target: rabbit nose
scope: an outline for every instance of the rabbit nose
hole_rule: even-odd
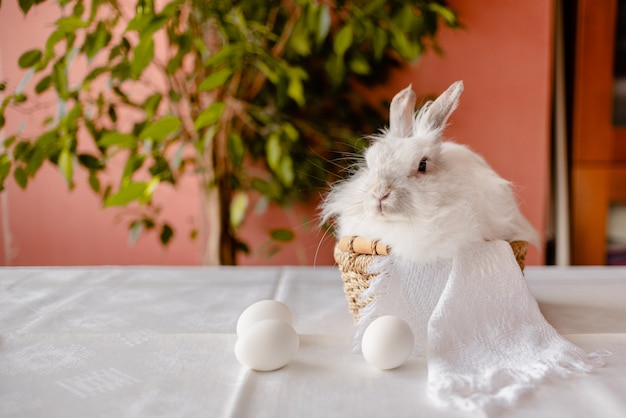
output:
[[[372,195],[380,202],[381,202],[389,197],[391,193],[391,189],[389,186],[382,184],[377,184],[371,191]]]
[[[391,189],[388,187],[383,187],[379,186],[373,189],[372,193],[375,199],[376,199],[377,207],[378,212],[382,214],[383,213],[383,209],[384,201],[388,199],[389,198],[391,193]]]

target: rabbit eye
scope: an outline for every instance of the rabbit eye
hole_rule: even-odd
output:
[[[420,162],[419,164],[418,171],[419,172],[423,173],[426,172],[427,162],[427,158],[423,158]]]

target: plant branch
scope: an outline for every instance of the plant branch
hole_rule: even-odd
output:
[[[282,55],[301,14],[301,8],[295,8],[290,15],[288,20],[285,25],[278,41],[270,51],[272,58],[279,59]],[[258,72],[252,83],[252,84],[248,90],[248,96],[250,99],[256,97],[256,96],[262,88],[267,78],[267,76],[261,72]]]

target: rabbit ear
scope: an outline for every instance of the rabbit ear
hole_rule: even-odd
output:
[[[396,137],[405,138],[412,136],[413,132],[414,115],[416,99],[416,96],[412,89],[412,85],[410,85],[395,95],[392,100],[390,106],[390,133]]]
[[[438,129],[444,129],[447,120],[458,105],[460,96],[463,90],[463,81],[456,81],[430,105],[426,111],[424,118],[431,128]]]

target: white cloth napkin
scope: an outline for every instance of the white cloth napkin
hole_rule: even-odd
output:
[[[361,338],[367,325],[381,315],[397,315],[409,322],[415,335],[415,355],[427,355],[428,373],[428,394],[438,405],[454,406],[463,410],[488,412],[496,407],[513,405],[522,393],[530,389],[538,382],[551,375],[567,376],[575,372],[588,372],[603,362],[597,354],[589,354],[560,336],[544,318],[516,262],[509,244],[503,241],[492,241],[475,245],[460,252],[453,260],[442,260],[426,265],[415,265],[392,255],[380,257],[369,267],[371,272],[379,272],[361,298],[375,296],[374,301],[361,310],[355,336],[355,350],[359,351]]]

